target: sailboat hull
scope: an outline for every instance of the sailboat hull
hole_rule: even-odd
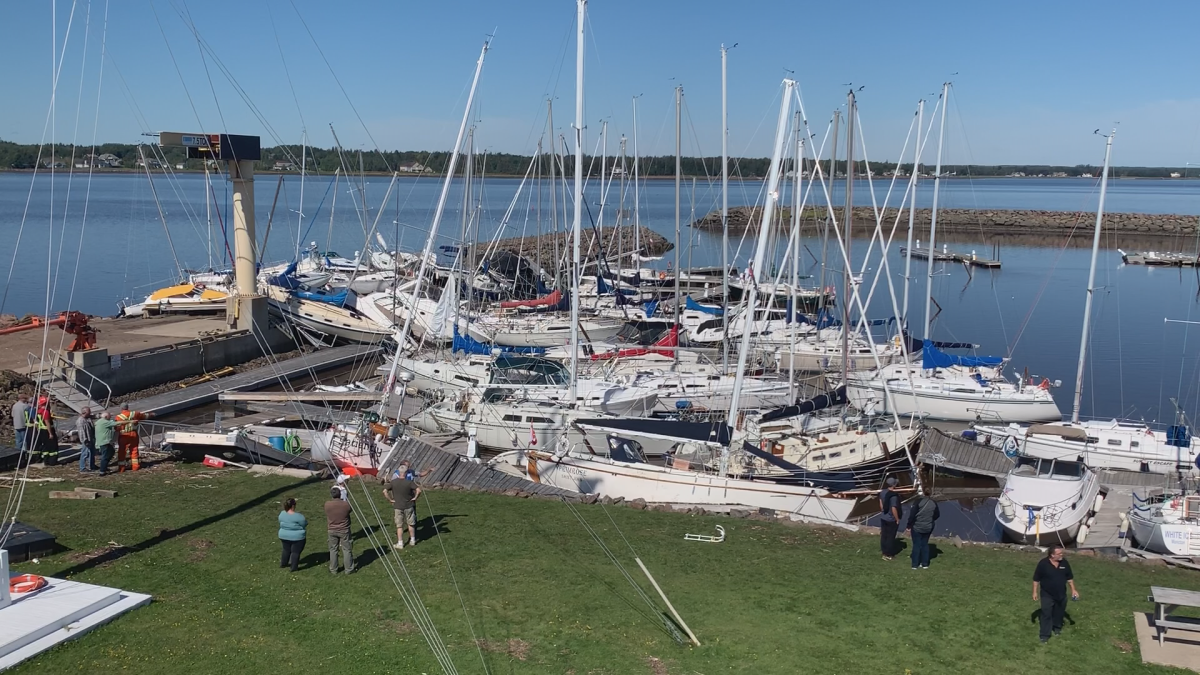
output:
[[[559,457],[543,452],[531,452],[526,454],[530,465],[529,477],[534,481],[584,493],[593,493],[630,500],[640,498],[648,502],[769,508],[781,513],[793,513],[811,518],[845,523],[857,503],[856,499],[835,497],[820,489],[733,478],[709,473],[643,464],[619,462],[603,458],[583,459],[574,455]]]

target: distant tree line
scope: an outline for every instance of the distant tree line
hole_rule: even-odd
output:
[[[112,155],[120,162],[114,168],[134,170],[140,168],[138,162],[143,153],[153,168],[164,163],[172,167],[182,164],[185,170],[203,170],[202,160],[187,159],[184,148],[142,145],[110,143],[97,146],[44,145],[21,144],[0,140],[0,169],[33,169],[40,162],[45,168],[54,164],[61,168],[83,165],[88,155]],[[304,149],[309,172],[330,174],[340,168],[344,173],[444,173],[450,154],[444,151],[367,151],[309,147]],[[943,174],[960,177],[1025,176],[1098,176],[1101,167],[1090,165],[1061,166],[1041,165],[943,165]],[[543,154],[536,163],[532,156],[503,153],[486,153],[475,156],[474,172],[489,175],[524,175],[533,163],[535,174],[546,176],[551,170],[551,155]],[[299,171],[302,148],[299,144],[263,148],[258,171]],[[1189,174],[1185,168],[1159,167],[1113,167],[1113,177],[1147,178],[1200,177],[1200,171]],[[721,170],[721,157],[683,157],[680,162],[682,173],[689,177],[718,177]],[[767,174],[770,158],[730,158],[729,173],[734,178],[762,178]],[[675,174],[675,156],[650,156],[638,158],[637,174],[644,177],[667,177]],[[906,176],[912,172],[912,163],[874,162],[870,168],[874,176],[888,176],[899,170]],[[555,157],[553,172],[571,175],[574,169],[574,155]],[[634,158],[608,157],[608,170],[623,166],[627,177],[634,174]],[[594,176],[600,175],[600,157],[585,156],[585,173]],[[867,167],[863,161],[854,163],[855,175],[866,175]],[[807,175],[813,174],[814,160],[805,160],[803,169]],[[845,175],[846,161],[837,161],[836,175]],[[821,161],[821,171],[830,176],[829,160]],[[932,174],[932,166],[922,165],[922,174]],[[783,169],[791,172],[793,164],[789,159]]]

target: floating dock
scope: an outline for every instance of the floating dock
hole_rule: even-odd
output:
[[[1200,255],[1175,252],[1125,252],[1121,249],[1117,249],[1122,256],[1122,261],[1126,264],[1135,265],[1179,267],[1195,267],[1200,266]]]
[[[995,269],[1001,268],[1001,264],[999,260],[980,257],[974,252],[967,254],[950,251],[944,248],[940,251],[934,250],[932,254],[935,261],[953,262],[976,267]],[[930,250],[917,247],[911,250],[911,257],[917,259],[928,260],[931,254]],[[909,250],[905,247],[901,247],[901,255],[908,254]]]

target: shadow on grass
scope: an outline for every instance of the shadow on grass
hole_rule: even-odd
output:
[[[1034,624],[1038,624],[1040,619],[1041,609],[1039,608],[1033,611],[1030,616],[1030,622]],[[1076,623],[1069,612],[1064,612],[1064,622],[1069,625],[1074,626]]]
[[[314,476],[297,483],[292,483],[275,489],[218,513],[177,528],[160,530],[155,536],[131,546],[121,547],[56,573],[62,577],[70,577],[118,560],[128,555],[147,550],[157,545],[226,519],[246,510],[265,503],[285,493],[292,492],[309,484],[323,481],[320,477]]]

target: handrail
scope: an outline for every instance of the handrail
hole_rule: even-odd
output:
[[[76,372],[80,372],[88,376],[93,384],[97,383],[103,387],[107,392],[102,408],[106,409],[110,407],[113,392],[111,386],[84,368],[77,366],[67,359],[59,352],[55,350],[48,350],[53,354],[53,358],[55,362],[59,361]],[[44,365],[44,359],[30,351],[27,355],[27,362],[30,373],[32,373],[33,363],[35,359]],[[49,372],[50,376],[56,379],[60,379],[54,374],[52,365]],[[89,398],[91,395],[91,388],[89,385],[88,390]]]

